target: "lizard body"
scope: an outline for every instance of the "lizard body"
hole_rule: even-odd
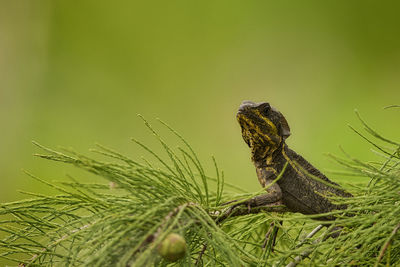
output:
[[[339,187],[340,186],[330,180],[301,156],[289,148],[285,142],[286,138],[290,136],[290,129],[286,120],[282,114],[267,103],[256,103],[249,101],[244,101],[239,108],[237,115],[237,119],[242,129],[242,137],[251,149],[252,160],[255,166],[259,182],[264,187],[268,186],[267,195],[261,199],[266,204],[284,204],[291,212],[299,212],[305,214],[318,214],[340,209],[345,209],[346,205],[338,205],[334,204],[329,200],[328,196],[333,195],[345,197],[352,197],[352,195]],[[282,171],[285,165],[287,165],[280,179],[276,183],[272,183]],[[317,219],[324,220],[331,220],[335,218],[326,216]]]

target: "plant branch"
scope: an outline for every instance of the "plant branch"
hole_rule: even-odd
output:
[[[294,258],[294,261],[290,262],[286,267],[294,267],[299,263],[305,258],[309,256],[313,251],[312,249],[307,249],[304,251],[299,255]],[[323,228],[323,225],[319,225],[309,233],[296,247],[298,248],[305,244],[307,240],[311,238],[318,232]],[[316,244],[320,242],[321,240],[321,238],[320,238],[313,241],[313,244]]]
[[[400,223],[396,225],[396,226],[393,230],[388,239],[382,247],[382,248],[379,255],[376,263],[375,266],[378,266],[379,263],[383,257],[393,238],[396,234],[397,232],[400,228]]]

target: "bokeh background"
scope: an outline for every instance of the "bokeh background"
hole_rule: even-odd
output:
[[[245,1],[228,0],[206,1],[59,1],[0,0],[0,201],[11,201],[24,197],[17,189],[43,193],[49,189],[31,179],[21,171],[27,170],[46,180],[61,180],[69,173],[80,179],[93,179],[67,166],[32,157],[39,151],[30,141],[34,140],[49,147],[66,146],[84,153],[97,142],[114,148],[135,158],[145,154],[129,138],[134,137],[161,151],[137,114],[142,114],[165,134],[155,119],[160,117],[187,138],[207,167],[213,166],[209,156],[215,156],[228,181],[251,191],[260,189],[249,156],[249,151],[240,136],[240,129],[235,119],[235,113],[242,100],[268,101],[285,115],[291,127],[292,135],[288,140],[289,145],[322,170],[339,169],[323,154],[328,152],[340,155],[339,144],[353,156],[366,160],[374,157],[366,143],[349,130],[347,123],[360,127],[353,110],[357,108],[365,120],[387,137],[399,140],[399,109],[382,109],[386,106],[400,103],[400,21],[398,1]],[[175,145],[174,138],[166,133],[165,139]],[[345,178],[334,176],[338,180]]]

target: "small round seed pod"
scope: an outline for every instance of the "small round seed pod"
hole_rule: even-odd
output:
[[[180,235],[175,233],[170,233],[172,234],[167,235],[163,241],[159,244],[157,249],[159,254],[160,255],[165,259],[172,262],[176,261],[184,257],[184,256],[186,252],[186,242],[184,238]]]

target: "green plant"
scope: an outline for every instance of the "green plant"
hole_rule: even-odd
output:
[[[0,204],[0,231],[7,235],[0,243],[0,258],[29,266],[155,266],[177,265],[190,266],[281,266],[293,266],[297,264],[376,266],[395,263],[400,260],[400,244],[398,240],[400,224],[400,145],[383,137],[374,131],[360,118],[367,132],[374,137],[374,141],[356,131],[377,149],[382,161],[365,163],[348,156],[344,159],[331,156],[349,170],[348,175],[359,175],[370,179],[369,185],[353,185],[349,188],[355,197],[348,199],[332,198],[336,202],[346,203],[349,208],[345,211],[331,212],[338,218],[325,228],[310,216],[258,211],[242,216],[233,216],[219,220],[227,211],[227,203],[233,200],[245,200],[263,192],[248,193],[226,182],[214,159],[215,166],[214,175],[210,175],[203,168],[197,156],[189,144],[169,126],[163,123],[184,145],[173,150],[145,120],[146,125],[159,141],[168,156],[164,159],[141,142],[133,140],[157,160],[156,164],[146,160],[142,163],[131,159],[113,150],[100,145],[93,151],[106,157],[109,161],[100,161],[69,150],[61,152],[52,150],[35,143],[44,153],[36,156],[50,160],[71,164],[94,174],[109,182],[90,184],[80,182],[70,177],[71,181],[57,184],[48,182],[28,173],[29,176],[57,190],[59,194],[51,196],[25,192],[31,198],[20,201]],[[172,263],[157,254],[159,246],[172,232],[186,239],[186,256]],[[336,239],[329,236],[339,228],[340,234]],[[381,146],[375,141],[381,141],[390,147]],[[280,210],[275,206],[271,211]]]

